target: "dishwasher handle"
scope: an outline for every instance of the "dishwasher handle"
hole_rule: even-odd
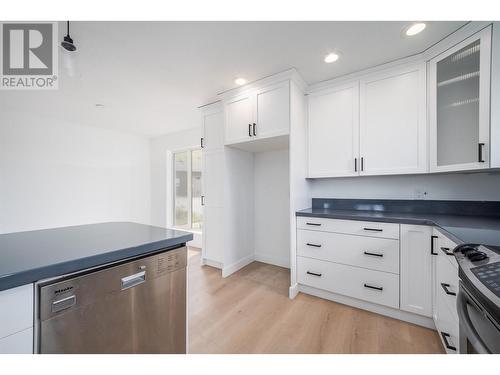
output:
[[[128,276],[125,277],[121,279],[121,290],[125,290],[141,284],[145,282],[146,280],[146,271],[142,271],[135,274]]]

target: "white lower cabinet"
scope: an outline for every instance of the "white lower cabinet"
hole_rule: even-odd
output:
[[[399,308],[399,275],[356,267],[298,256],[297,262],[298,282],[305,285],[374,303],[395,308]]]
[[[24,353],[28,354],[33,352],[33,330],[34,292],[33,284],[29,284],[1,291],[0,292],[0,354],[5,353]]]
[[[0,339],[0,354],[33,354],[33,328],[31,327],[23,331],[15,333],[6,337]]]
[[[432,227],[417,225],[409,225],[401,224],[401,310],[402,310],[429,317],[432,317],[432,259],[430,242],[432,233]]]
[[[370,269],[399,274],[399,241],[393,239],[377,238],[325,232],[321,232],[306,230],[297,230],[297,255],[312,258]]]
[[[433,232],[433,264],[434,268],[433,279],[433,319],[445,349],[448,354],[458,354],[458,343],[459,325],[458,316],[456,308],[456,297],[458,293],[459,278],[458,275],[458,265],[452,252],[456,244],[436,229]]]

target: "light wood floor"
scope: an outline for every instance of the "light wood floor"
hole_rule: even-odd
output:
[[[255,262],[227,278],[223,280],[220,270],[207,266],[200,266],[200,251],[189,250],[188,286],[189,290],[189,353],[444,353],[437,333],[431,330],[383,316],[300,293],[293,301],[288,298],[289,270],[281,267]]]

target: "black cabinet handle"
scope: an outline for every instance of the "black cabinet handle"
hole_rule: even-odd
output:
[[[320,273],[316,273],[308,271],[306,273],[313,276],[321,277],[323,275]]]
[[[431,235],[431,255],[438,255],[438,253],[434,252],[434,239],[437,239],[438,237],[439,236]]]
[[[366,288],[373,289],[381,291],[383,291],[383,287],[378,287],[370,285],[365,283],[364,286]]]
[[[482,163],[485,162],[483,158],[483,148],[485,144],[483,143],[479,143],[478,146],[478,162]]]
[[[439,248],[441,249],[443,253],[449,256],[454,256],[454,253],[452,251],[448,251],[451,249],[444,247]]]
[[[319,248],[323,246],[319,244],[307,243],[305,244],[308,246],[315,247]]]
[[[381,232],[384,230],[382,229],[368,228],[364,227],[366,228],[363,228],[363,230],[368,231]]]
[[[203,194],[201,197],[201,205],[204,206],[205,204],[205,197]]]
[[[457,350],[455,346],[451,345],[448,341],[448,338],[451,337],[448,333],[442,332],[440,332],[446,347],[447,348],[451,350],[455,351]]]
[[[319,223],[315,223],[307,222],[306,225],[315,226],[321,226],[321,224]]]
[[[373,253],[365,251],[364,254],[367,255],[379,257],[383,257],[383,254],[379,253]]]
[[[256,133],[256,123],[253,123],[253,136],[254,136],[258,135]]]
[[[248,124],[248,134],[250,138],[252,135],[251,131],[252,125],[250,124]]]
[[[361,171],[364,171],[364,157],[361,157]]]
[[[201,149],[202,148],[204,148],[204,140],[203,136],[200,140]]]
[[[445,283],[441,283],[441,285],[443,289],[447,295],[451,295],[456,296],[456,293],[454,292],[449,291],[448,289],[450,286],[450,285]]]
[[[357,172],[357,158],[355,158],[354,161],[354,171]]]

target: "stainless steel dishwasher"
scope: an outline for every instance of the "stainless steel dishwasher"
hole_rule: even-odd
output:
[[[39,294],[37,335],[39,353],[186,353],[186,269],[187,251],[185,246],[177,249],[159,253],[153,255],[78,273],[39,284],[38,288]]]

